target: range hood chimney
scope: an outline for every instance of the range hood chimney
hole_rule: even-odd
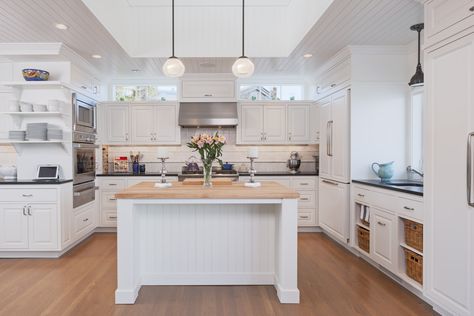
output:
[[[183,127],[226,127],[238,125],[237,102],[181,102],[180,104],[178,124]]]

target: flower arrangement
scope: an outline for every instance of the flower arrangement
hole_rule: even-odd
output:
[[[222,155],[222,149],[226,142],[226,138],[217,132],[213,135],[205,134],[198,134],[192,137],[190,142],[186,144],[187,146],[200,154],[203,164],[204,182],[204,186],[212,186],[211,180],[212,170],[212,164],[216,159],[222,166],[222,161],[220,158]]]

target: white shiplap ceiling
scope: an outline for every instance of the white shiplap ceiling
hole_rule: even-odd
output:
[[[404,45],[416,40],[416,34],[408,29],[410,25],[423,21],[423,12],[422,5],[414,0],[334,0],[324,14],[308,32],[287,58],[253,58],[256,66],[256,76],[288,75],[295,76],[311,75],[323,62],[347,45]],[[106,77],[138,77],[149,78],[162,76],[161,67],[166,58],[131,58],[81,0],[0,0],[0,42],[63,42],[89,61]],[[188,73],[228,73],[235,58],[231,57],[207,57],[193,58],[183,58]],[[69,26],[68,30],[62,31],[55,28],[54,23],[63,23]],[[154,0],[128,0],[140,5]],[[100,54],[104,58],[97,60],[91,58],[91,54]],[[310,53],[314,56],[309,59],[302,58],[304,53]],[[131,69],[141,69],[134,74]],[[269,40],[268,45],[273,45]]]

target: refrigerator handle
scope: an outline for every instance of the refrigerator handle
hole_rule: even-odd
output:
[[[472,132],[468,134],[467,145],[467,187],[467,202],[469,206],[474,207],[474,202],[472,202],[472,170],[472,137],[474,136],[474,132]]]
[[[326,154],[327,156],[331,156],[330,149],[330,127],[331,121],[327,121],[326,130]]]
[[[330,141],[329,152],[330,152],[329,156],[333,157],[333,123],[334,123],[332,119],[330,122],[329,120],[330,132]]]

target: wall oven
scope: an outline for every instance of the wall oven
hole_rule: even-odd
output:
[[[73,175],[74,185],[83,183],[93,181],[95,180],[96,172],[96,150],[98,146],[94,144],[80,143],[73,143],[74,177]]]
[[[72,98],[73,110],[72,108],[73,120],[73,128],[75,132],[79,132],[95,134],[96,132],[96,121],[97,123],[96,112],[97,104],[94,100],[80,94],[73,93]]]

